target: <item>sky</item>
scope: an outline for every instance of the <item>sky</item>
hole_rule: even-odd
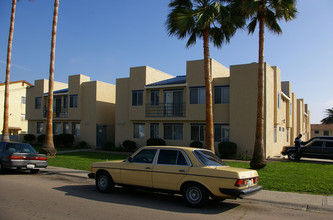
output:
[[[170,0],[128,0],[124,1],[106,0],[60,0],[56,45],[55,70],[55,81],[67,83],[69,75],[82,74],[90,76],[94,80],[115,84],[117,78],[129,77],[129,68],[139,66],[149,66],[175,76],[186,74],[186,61],[203,59],[203,51],[202,40],[197,40],[197,44],[189,48],[185,47],[187,40],[180,40],[175,37],[168,35],[165,24],[167,15],[170,11],[168,7]],[[333,108],[332,64],[333,60],[333,0],[297,0],[297,7],[298,13],[296,19],[289,22],[280,22],[283,34],[277,35],[266,30],[265,41],[265,62],[272,66],[278,66],[281,71],[281,81],[291,81],[292,89],[298,98],[303,98],[308,105],[311,112],[311,124],[318,124],[325,116],[325,109]],[[17,3],[11,65],[10,81],[25,80],[32,84],[39,79],[48,79],[49,71],[52,23],[54,0],[21,0]],[[238,31],[228,44],[223,45],[220,49],[214,48],[211,43],[210,56],[228,68],[233,65],[257,62],[258,58],[258,30],[251,36],[245,29]],[[11,0],[0,0],[0,82],[5,82],[6,63],[11,7]]]

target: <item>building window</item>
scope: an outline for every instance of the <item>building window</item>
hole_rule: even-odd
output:
[[[63,122],[63,134],[69,134],[69,123],[67,122]]]
[[[22,96],[21,97],[21,104],[26,104],[26,97]]]
[[[290,101],[289,106],[289,114],[292,115],[292,103]]]
[[[290,129],[288,128],[286,129],[287,133],[287,140],[285,141],[289,142],[289,133]]]
[[[166,123],[168,124],[164,124],[164,139],[169,140],[183,140],[183,124],[172,124]]]
[[[43,122],[37,122],[37,134],[42,134],[43,132]]]
[[[159,105],[159,91],[157,90],[152,90],[150,94],[151,96],[150,95],[151,100],[150,98],[151,101],[150,104],[153,105]]]
[[[277,126],[274,126],[274,143],[277,143]]]
[[[280,96],[281,96],[279,91],[277,97],[278,101],[277,99],[278,103],[278,109],[280,109]]]
[[[145,138],[145,124],[138,123],[134,123],[136,124],[133,124],[133,137],[136,138],[142,139]]]
[[[196,87],[194,88],[190,88],[190,104],[205,104],[205,87]]]
[[[42,99],[41,97],[35,97],[35,109],[41,109]]]
[[[315,130],[314,132],[315,134],[319,134],[319,130]]]
[[[26,119],[26,115],[25,114],[21,114],[21,121],[25,121]]]
[[[68,96],[63,96],[63,108],[67,109],[68,107]]]
[[[191,140],[194,141],[204,141],[205,127],[205,125],[203,124],[192,124],[191,127]]]
[[[185,106],[183,102],[183,90],[164,90],[164,116],[169,117],[184,117],[185,115]]]
[[[214,88],[214,100],[215,104],[226,104],[230,103],[230,86],[218,86]]]
[[[132,91],[132,106],[142,106],[143,104],[143,90],[136,90]]]
[[[150,138],[159,138],[159,124],[157,123],[151,123],[150,126]]]
[[[223,124],[215,124],[214,127],[214,141],[219,142],[229,142],[229,136],[230,136],[229,132],[230,130],[229,125]]]
[[[78,106],[78,95],[76,94],[74,95],[70,95],[70,108],[77,108]]]
[[[61,123],[59,122],[53,122],[53,134],[57,135],[61,133]]]
[[[323,135],[325,136],[329,136],[329,131],[328,130],[324,130]]]
[[[80,123],[78,122],[73,122],[72,125],[72,134],[75,136],[80,136]]]

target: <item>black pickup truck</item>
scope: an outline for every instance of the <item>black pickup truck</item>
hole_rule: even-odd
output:
[[[295,146],[284,146],[281,152],[282,155],[287,155],[289,159],[294,161],[298,160],[302,157],[312,158],[327,159],[333,159],[333,137],[329,136],[325,136],[321,137],[315,137],[306,142],[302,142],[299,155],[297,156],[295,148]]]

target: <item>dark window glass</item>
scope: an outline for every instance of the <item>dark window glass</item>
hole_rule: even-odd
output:
[[[68,108],[68,96],[63,96],[63,108]]]
[[[205,125],[191,125],[191,140],[194,141],[204,141]]]
[[[214,100],[215,104],[226,104],[230,103],[230,86],[223,86],[219,87],[215,87],[214,90]]]
[[[180,151],[178,154],[177,165],[188,165],[186,160],[184,156]]]
[[[135,106],[142,106],[143,104],[143,91],[141,90],[135,90],[137,91],[132,91],[132,105]]]
[[[42,101],[41,97],[35,97],[35,109],[41,109],[41,101]]]
[[[134,157],[132,161],[132,162],[141,163],[146,163],[150,164],[153,163],[154,158],[156,153],[156,149],[145,149],[143,150],[142,150],[136,155]]]
[[[323,135],[325,136],[329,136],[329,131],[328,130],[324,130]]]
[[[78,106],[78,95],[77,94],[75,95],[70,95],[70,108],[77,108]]]
[[[151,105],[159,105],[159,92],[158,90],[155,90],[151,91]]]
[[[198,88],[190,88],[190,104],[205,104],[205,87],[200,87]]]
[[[326,142],[326,147],[333,148],[333,142]]]
[[[178,151],[174,150],[160,150],[158,161],[158,164],[160,164],[175,165],[177,161],[177,159]]]
[[[183,140],[183,125],[181,124],[164,124],[164,139],[169,140]]]
[[[159,124],[155,123],[151,123],[153,124],[150,124],[150,138],[159,138]]]
[[[311,148],[321,148],[323,143],[322,141],[316,141],[312,143]]]

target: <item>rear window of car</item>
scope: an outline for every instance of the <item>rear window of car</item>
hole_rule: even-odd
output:
[[[220,158],[216,156],[213,152],[205,150],[194,150],[194,154],[201,163],[205,166],[227,166]]]
[[[31,146],[27,144],[13,143],[8,143],[7,142],[5,151],[11,153],[36,153],[36,152]]]

